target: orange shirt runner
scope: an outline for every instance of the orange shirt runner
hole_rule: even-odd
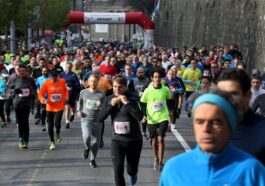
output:
[[[39,99],[42,104],[45,104],[45,100],[43,96],[48,95],[48,100],[46,97],[47,101],[46,108],[47,111],[56,112],[63,110],[64,110],[65,102],[67,99],[68,101],[68,92],[66,83],[64,79],[60,78],[58,78],[57,82],[54,82],[52,78],[47,80],[46,80],[42,86],[39,91],[38,96]]]

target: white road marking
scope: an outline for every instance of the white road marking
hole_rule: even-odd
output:
[[[191,148],[188,144],[184,139],[180,133],[179,133],[177,129],[174,129],[174,125],[171,125],[171,130],[172,132],[180,143],[185,150],[186,152],[191,151]]]

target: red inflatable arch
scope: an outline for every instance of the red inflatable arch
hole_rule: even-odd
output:
[[[148,17],[147,18],[143,12],[130,12],[118,13],[108,12],[104,13],[100,12],[86,12],[74,11],[70,11],[68,15],[67,24],[67,26],[74,23],[87,24],[137,24],[143,28],[144,32],[144,46],[147,47],[154,45],[154,24]]]

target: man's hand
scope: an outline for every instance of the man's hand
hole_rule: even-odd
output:
[[[112,97],[111,104],[112,106],[116,106],[115,105],[120,103],[121,101],[122,100],[118,97],[114,97],[113,99]]]
[[[100,100],[96,101],[97,108],[98,107],[102,104],[101,103]]]
[[[146,116],[143,116],[142,121],[141,119],[141,123],[145,123],[147,120]]]
[[[81,118],[81,111],[78,111],[77,114],[77,116]]]
[[[127,96],[121,95],[119,97],[121,101],[124,105],[128,104],[129,101],[128,100],[126,97]]]

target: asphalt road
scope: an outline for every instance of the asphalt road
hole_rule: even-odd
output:
[[[18,149],[18,131],[15,124],[8,125],[8,128],[0,128],[0,185],[6,185],[47,186],[83,185],[90,186],[114,186],[113,169],[110,154],[111,129],[109,120],[106,121],[104,140],[105,146],[99,149],[97,160],[98,167],[94,169],[89,167],[89,160],[85,160],[81,157],[84,147],[81,134],[80,121],[77,117],[68,129],[64,129],[64,120],[62,123],[62,134],[63,140],[60,144],[56,145],[56,150],[52,151],[49,150],[49,141],[48,134],[41,131],[40,125],[34,125],[34,120],[32,114],[30,117],[30,135],[29,150],[23,151]],[[165,157],[165,161],[171,157],[194,147],[195,144],[193,134],[191,120],[183,112],[179,120],[177,120],[177,131],[168,132],[166,138]],[[158,185],[160,173],[153,170],[153,160],[152,149],[148,141],[144,139],[140,162],[137,186],[153,186]],[[127,180],[126,168],[125,170],[125,177]]]

